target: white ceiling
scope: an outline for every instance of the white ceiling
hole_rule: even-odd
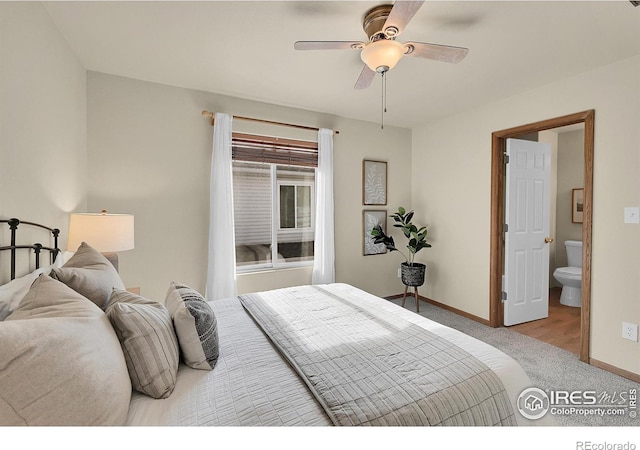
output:
[[[370,7],[390,2],[360,1],[258,1],[136,2],[102,1],[98,2],[45,2],[46,9],[86,69],[160,83],[212,92],[375,122],[380,120],[381,83],[378,76],[368,90],[354,90],[353,86],[362,68],[358,50],[295,51],[292,44],[297,40],[365,40],[361,19]],[[468,47],[470,51],[466,59],[457,65],[406,57],[387,75],[388,108],[384,123],[409,127],[523,91],[640,53],[640,7],[635,8],[628,0],[614,1],[525,2],[521,1],[429,1],[425,3],[398,39]]]

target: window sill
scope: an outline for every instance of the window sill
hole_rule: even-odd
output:
[[[236,275],[248,275],[256,273],[277,272],[281,272],[289,270],[296,270],[304,268],[313,268],[313,261],[310,262],[304,262],[296,263],[282,264],[276,267],[269,266],[261,267],[256,267],[236,268]]]

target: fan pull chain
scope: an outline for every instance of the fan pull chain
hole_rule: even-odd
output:
[[[381,129],[384,129],[384,113],[386,113],[386,79],[384,70],[381,74],[382,79],[381,104]]]
[[[387,111],[387,77],[385,76],[386,72],[383,75],[384,93],[384,100],[383,104],[384,108],[384,113],[388,112]]]

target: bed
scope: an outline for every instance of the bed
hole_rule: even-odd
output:
[[[491,346],[345,283],[293,287],[206,302],[196,290],[172,281],[165,299],[154,301],[126,291],[114,267],[85,242],[66,263],[59,258],[0,287],[0,425],[248,426],[551,425],[553,419],[527,420],[518,411],[518,395],[532,384],[520,366],[511,358]],[[140,336],[141,317],[147,327]],[[59,254],[54,244],[52,254]]]

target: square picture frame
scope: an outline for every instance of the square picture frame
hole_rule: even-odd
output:
[[[584,188],[576,188],[572,190],[572,223],[583,223],[584,196]]]
[[[385,244],[375,244],[372,236],[371,235],[371,231],[376,225],[380,225],[386,234],[387,210],[363,210],[363,255],[365,256],[383,254],[388,253]]]
[[[383,161],[368,160],[364,159],[363,162],[363,205],[368,206],[374,205],[381,206],[387,206],[387,162]]]

